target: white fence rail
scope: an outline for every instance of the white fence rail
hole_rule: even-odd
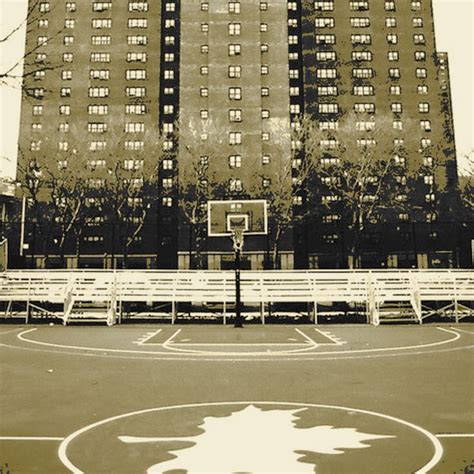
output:
[[[452,308],[457,313],[458,304],[474,302],[474,271],[460,270],[296,270],[292,271],[241,271],[241,299],[244,304],[293,303],[309,303],[313,308],[314,315],[318,304],[341,302],[366,304],[370,322],[378,325],[381,305],[389,303],[410,303],[417,320],[421,323],[423,316],[422,307],[425,302],[449,302],[444,308]],[[153,270],[10,270],[0,274],[0,301],[33,303],[58,303],[64,305],[64,319],[66,323],[74,304],[81,302],[107,303],[111,313],[115,313],[115,306],[127,302],[171,303],[174,322],[177,304],[183,302],[220,303],[225,306],[235,301],[235,283],[233,271]]]

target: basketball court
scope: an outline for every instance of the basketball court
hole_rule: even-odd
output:
[[[89,473],[171,472],[179,468],[187,472],[273,472],[462,472],[473,463],[474,427],[472,408],[474,325],[468,323],[456,325],[388,326],[376,327],[348,325],[250,326],[238,329],[227,326],[153,325],[104,327],[100,326],[1,326],[0,347],[2,354],[2,378],[0,438],[1,460],[12,472]]]

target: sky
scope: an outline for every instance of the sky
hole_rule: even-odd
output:
[[[474,18],[474,0],[432,0],[434,10],[437,51],[449,53],[450,72],[458,163],[461,173],[466,171],[468,167],[465,156],[474,157]],[[14,177],[16,164],[20,112],[21,94],[18,85],[0,85],[0,130],[1,134],[0,147],[0,177]],[[27,0],[0,0],[0,39],[21,23],[26,16]],[[17,32],[6,42],[0,43],[0,71],[4,71],[20,59],[24,46],[25,28]]]

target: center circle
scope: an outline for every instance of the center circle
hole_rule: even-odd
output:
[[[441,460],[443,449],[437,438],[427,430],[410,422],[378,412],[342,406],[307,403],[264,401],[237,401],[189,404],[150,408],[122,414],[90,424],[72,433],[63,440],[58,449],[59,460],[73,473],[102,472],[126,473],[131,472],[146,472],[150,474],[178,470],[185,472],[209,471],[214,472],[275,472],[275,466],[287,467],[286,472],[314,473],[317,466],[317,473],[350,472],[355,465],[363,472],[386,472],[388,464],[396,465],[399,472],[426,473]]]

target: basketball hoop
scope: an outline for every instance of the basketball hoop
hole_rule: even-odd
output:
[[[244,241],[244,229],[242,228],[236,228],[232,230],[232,234],[233,248],[235,252],[239,252],[242,250]]]

